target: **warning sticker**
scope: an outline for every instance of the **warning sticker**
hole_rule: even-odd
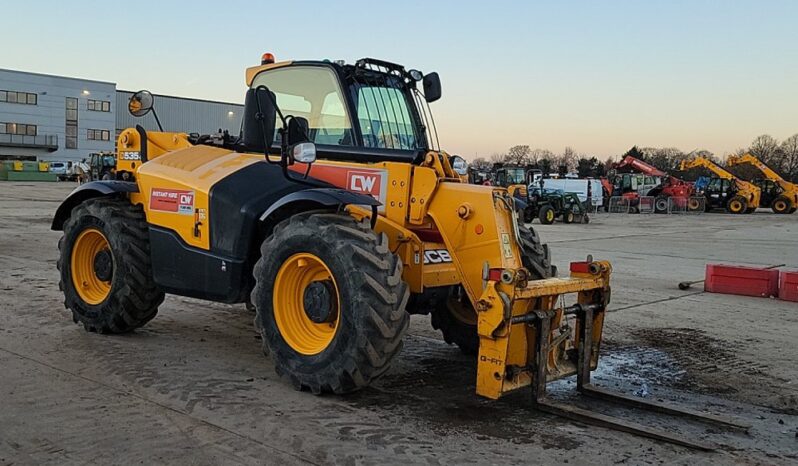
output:
[[[510,242],[510,235],[506,233],[501,233],[501,239],[502,247],[504,254],[505,258],[512,259],[513,257],[512,248]]]
[[[152,188],[150,199],[150,210],[178,213],[181,214],[194,214],[194,191],[157,188]]]

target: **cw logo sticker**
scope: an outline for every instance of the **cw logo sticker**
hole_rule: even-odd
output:
[[[373,194],[374,188],[377,183],[377,176],[373,176],[357,174],[350,174],[350,185],[349,189],[353,191],[358,191]]]

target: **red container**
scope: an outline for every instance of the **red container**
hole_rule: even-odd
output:
[[[789,301],[798,302],[798,271],[783,271],[780,273],[779,294],[779,299]]]
[[[721,264],[707,264],[705,278],[705,291],[717,293],[762,297],[778,296],[779,271],[775,269],[768,269],[753,267],[725,265]]]

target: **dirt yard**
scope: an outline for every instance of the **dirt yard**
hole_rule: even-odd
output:
[[[0,464],[482,464],[752,464],[796,464],[798,457],[798,302],[708,294],[698,289],[678,291],[678,281],[700,279],[707,261],[763,265],[783,263],[798,269],[798,215],[778,216],[764,210],[749,216],[714,214],[686,217],[643,215],[595,215],[589,225],[536,225],[560,269],[588,254],[614,263],[613,296],[597,382],[607,387],[744,419],[754,425],[747,433],[591,402],[589,408],[682,433],[721,446],[718,452],[701,453],[607,429],[582,425],[532,410],[528,392],[514,394],[495,403],[474,395],[475,363],[439,338],[426,317],[414,316],[403,350],[390,372],[374,386],[349,397],[319,396],[296,391],[275,373],[272,362],[262,354],[252,325],[253,315],[242,305],[230,306],[168,296],[157,317],[144,328],[123,337],[91,334],[74,324],[63,306],[55,263],[60,232],[49,231],[52,214],[73,186],[66,183],[3,183],[0,189]],[[585,402],[573,396],[574,381],[564,381],[551,388],[555,396],[587,407]]]

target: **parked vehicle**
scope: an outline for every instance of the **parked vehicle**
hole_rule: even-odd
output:
[[[563,192],[572,193],[576,195],[581,203],[594,207],[603,205],[604,201],[604,195],[600,179],[569,179],[543,179],[543,188],[549,190],[559,190]],[[541,186],[531,184],[530,189]]]
[[[527,204],[524,210],[524,220],[530,224],[537,217],[542,224],[552,224],[555,220],[559,219],[564,223],[589,223],[589,217],[586,209],[583,203],[575,193],[565,192],[559,189],[549,189],[530,186]]]

